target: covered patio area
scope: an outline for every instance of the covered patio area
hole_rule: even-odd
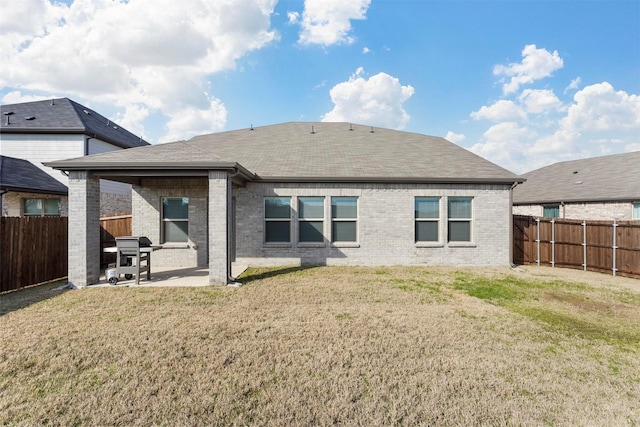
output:
[[[135,284],[135,278],[127,279],[122,275],[115,286],[134,287],[198,287],[210,285],[208,268],[204,267],[189,267],[181,268],[160,266],[152,268],[151,279],[147,281],[145,273],[141,276],[139,285]],[[234,278],[239,276],[246,270],[247,266],[235,263],[231,264],[231,274]],[[97,283],[90,285],[90,287],[106,287],[111,286],[103,274]],[[233,286],[237,286],[236,282],[230,282],[226,285]]]

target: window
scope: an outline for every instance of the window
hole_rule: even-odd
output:
[[[414,210],[415,214],[415,242],[439,242],[439,227],[440,203],[440,199],[436,197],[417,197],[415,200],[415,206]]]
[[[448,242],[471,242],[472,204],[472,198],[448,198]]]
[[[60,216],[61,212],[61,199],[57,198],[49,198],[47,199],[24,199],[24,209],[23,211],[25,216]]]
[[[560,212],[559,205],[551,205],[547,206],[543,206],[543,217],[552,218],[558,218]]]
[[[632,220],[640,220],[640,203],[634,203],[633,206]]]
[[[267,197],[265,200],[265,230],[264,235],[265,243],[277,243],[290,242],[291,205],[291,197]]]
[[[357,197],[334,197],[332,200],[332,242],[357,242]]]
[[[164,243],[179,243],[188,241],[188,234],[189,216],[188,212],[189,204],[189,198],[183,197],[166,197],[162,199],[162,234]]]
[[[299,242],[309,243],[316,242],[323,242],[324,240],[323,230],[324,218],[324,197],[298,197]]]

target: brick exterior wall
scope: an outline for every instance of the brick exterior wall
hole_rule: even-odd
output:
[[[614,220],[625,221],[632,220],[633,210],[633,203],[629,202],[620,202],[616,203],[612,202],[610,203],[568,203],[564,205],[560,205],[560,218],[568,219],[591,220]],[[524,215],[541,217],[543,214],[543,205],[521,205],[513,207],[513,213],[517,215]]]
[[[209,213],[208,230],[209,272],[209,280],[210,284],[226,285],[230,275],[229,241],[230,241],[229,219],[231,202],[231,184],[227,172],[209,171],[209,194],[208,207]]]
[[[197,178],[183,179],[143,179],[142,185],[134,185],[132,193],[132,231],[133,235],[147,236],[154,245],[161,245],[162,249],[152,252],[152,265],[171,267],[191,267],[208,265],[207,232],[207,207],[208,183],[206,178]],[[161,234],[162,224],[162,197],[189,197],[189,224],[188,229],[189,239],[188,243],[163,243]]]
[[[211,283],[222,283],[228,274],[229,262],[225,253],[227,247],[236,247],[236,262],[250,266],[305,265],[429,265],[508,266],[511,261],[511,222],[509,186],[493,185],[339,184],[283,184],[249,183],[244,187],[229,188],[226,173],[212,172],[209,178],[179,179],[144,179],[142,185],[132,187],[133,235],[144,235],[164,247],[153,253],[153,264],[171,267],[209,266]],[[324,235],[328,238],[320,244],[296,244],[298,239],[296,206],[298,196],[325,196]],[[291,244],[265,244],[263,235],[264,223],[264,199],[268,196],[292,196]],[[161,245],[161,197],[189,197],[189,243]],[[331,232],[331,196],[349,196],[358,198],[358,243],[332,243],[328,239]],[[414,239],[414,198],[431,196],[442,198],[439,228],[440,242],[433,244],[415,244]],[[447,243],[447,197],[473,197],[472,243]],[[228,232],[232,227],[231,219],[227,224],[226,216],[231,194],[235,197],[236,206],[235,243]]]
[[[303,264],[330,265],[408,265],[412,264],[437,265],[504,266],[510,265],[511,228],[509,194],[509,186],[481,185],[401,185],[379,184],[278,184],[248,183],[246,187],[236,188],[235,193],[237,203],[236,230],[237,262],[254,266]],[[352,196],[358,198],[358,244],[332,244],[327,240],[319,245],[297,244],[296,196],[325,196],[324,236],[329,236],[331,227],[330,197],[335,196]],[[263,243],[264,201],[265,196],[291,196],[293,210],[292,229],[292,245],[271,245]],[[414,239],[414,198],[433,196],[442,198],[439,229],[440,240],[439,244],[415,244]],[[472,243],[446,243],[447,226],[446,197],[473,197]]]
[[[100,270],[100,231],[99,222],[100,200],[100,185],[98,179],[90,176],[87,172],[70,172],[68,185],[69,191],[69,222],[68,247],[68,281],[75,286],[82,287],[99,282]]]
[[[101,215],[110,214],[115,214],[128,213],[132,210],[131,206],[132,200],[131,194],[121,194],[105,193],[101,193],[101,198],[100,211]]]

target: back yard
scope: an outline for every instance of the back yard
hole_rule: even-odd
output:
[[[528,267],[514,270],[407,267],[364,268],[320,267],[247,270],[241,288],[163,288],[107,287],[61,292],[49,285],[0,296],[0,424],[19,425],[418,425],[640,425],[640,281],[569,270]]]

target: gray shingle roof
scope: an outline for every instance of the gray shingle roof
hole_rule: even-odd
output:
[[[12,191],[22,191],[53,194],[68,194],[68,187],[58,181],[42,170],[33,164],[26,160],[4,156],[0,156],[0,188]]]
[[[80,169],[155,169],[184,167],[188,169],[202,169],[239,164],[264,180],[394,180],[446,182],[498,182],[505,183],[521,181],[518,176],[442,138],[347,123],[316,123],[294,122],[197,136],[190,140],[113,152],[47,164],[63,170]]]
[[[514,204],[531,204],[573,202],[619,201],[640,201],[640,151],[627,153],[556,163],[530,172],[523,175],[527,182],[515,188],[513,198]]]
[[[123,148],[139,147],[149,145],[149,143],[94,111],[67,98],[60,98],[51,100],[2,105],[0,109],[0,133],[82,133],[108,142]]]

